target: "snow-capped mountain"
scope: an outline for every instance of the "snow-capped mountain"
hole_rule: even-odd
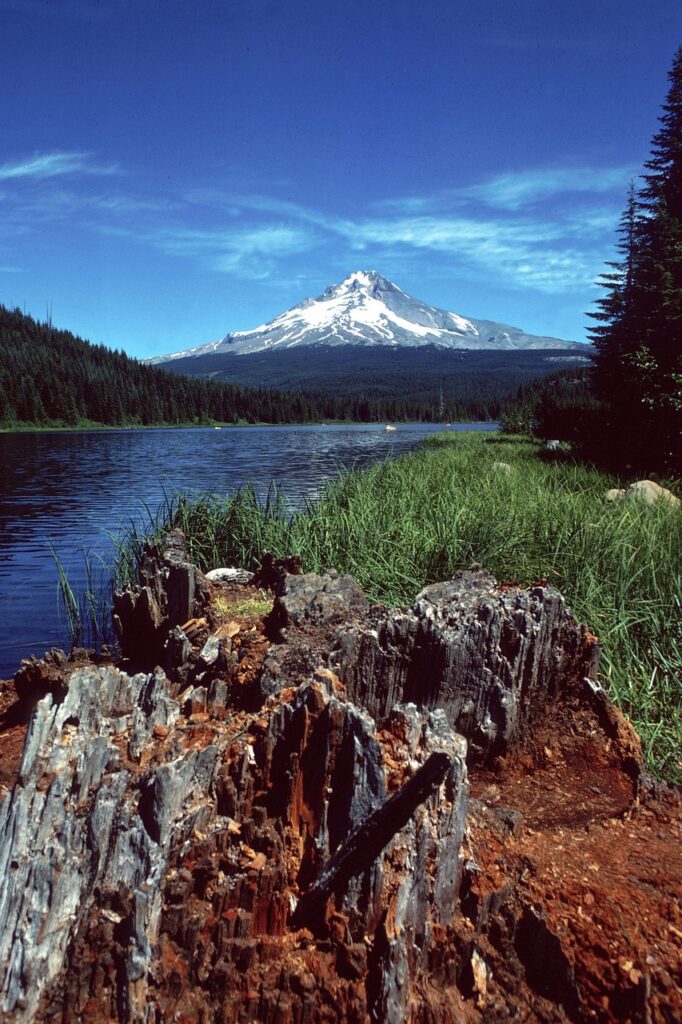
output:
[[[209,354],[244,354],[323,344],[332,345],[411,347],[434,345],[450,349],[491,350],[566,349],[583,348],[579,343],[530,335],[517,328],[485,320],[465,318],[457,314],[430,306],[412,297],[375,271],[356,271],[337,284],[329,287],[316,299],[309,298],[267,323],[248,331],[230,333],[217,341],[147,361],[153,363]]]

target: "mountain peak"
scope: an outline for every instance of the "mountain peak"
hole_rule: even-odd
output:
[[[375,270],[357,270],[327,289],[315,299],[309,298],[270,321],[249,331],[234,332],[215,342],[153,360],[158,363],[177,358],[223,352],[238,355],[262,351],[323,344],[327,345],[401,347],[417,347],[432,345],[450,349],[498,350],[545,348],[568,349],[578,347],[577,343],[529,335],[517,328],[488,321],[465,318],[456,313],[430,306],[409,295]]]
[[[379,290],[387,290],[395,287],[389,280],[374,270],[359,270],[353,272],[337,284],[329,286],[324,292],[323,296],[339,295],[358,292],[372,294]]]

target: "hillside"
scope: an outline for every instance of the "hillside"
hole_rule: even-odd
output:
[[[432,409],[438,406],[442,392],[447,418],[452,420],[467,416],[475,418],[496,418],[501,408],[518,389],[532,380],[568,367],[586,367],[589,363],[587,346],[579,353],[544,350],[520,351],[448,351],[431,344],[419,349],[319,345],[303,348],[254,353],[237,357],[219,353],[175,359],[162,365],[169,372],[256,387],[268,386],[286,390],[300,388],[326,395],[343,395],[355,400],[408,401]]]
[[[82,426],[91,424],[118,426],[178,425],[211,422],[302,422],[330,417],[341,409],[333,402],[325,402],[313,395],[291,394],[173,376],[155,367],[149,367],[126,355],[83,340],[68,331],[55,329],[48,323],[40,323],[19,311],[0,306],[0,425],[6,428],[16,426]]]

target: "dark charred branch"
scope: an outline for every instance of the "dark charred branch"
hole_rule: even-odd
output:
[[[340,846],[312,887],[300,899],[292,919],[293,927],[308,927],[315,932],[323,923],[325,908],[330,897],[341,889],[353,877],[368,869],[391,840],[408,822],[417,808],[433,794],[445,779],[453,764],[452,758],[446,752],[435,752],[402,787],[379,808],[369,815]]]

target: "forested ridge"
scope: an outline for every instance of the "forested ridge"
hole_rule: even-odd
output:
[[[420,375],[411,363],[409,375],[394,372],[368,374],[352,369],[352,354],[346,354],[346,374],[324,373],[321,367],[306,383],[316,386],[297,387],[293,379],[287,380],[288,390],[249,386],[199,377],[188,378],[140,362],[122,353],[83,340],[48,323],[40,323],[18,310],[0,306],[0,426],[72,426],[98,424],[117,426],[257,422],[282,423],[334,420],[383,421],[495,420],[502,414],[520,380],[537,374],[537,360],[510,374],[511,362],[504,366],[479,367],[469,373],[463,363],[458,373],[437,372],[431,362]]]
[[[48,323],[40,323],[19,311],[0,307],[0,422],[5,426],[22,424],[75,426],[83,422],[121,426],[226,422],[286,421],[303,420],[321,415],[314,402],[302,396],[271,392],[172,376],[104,346],[89,343],[64,330],[55,329]]]
[[[403,407],[415,409],[412,419],[497,420],[520,386],[565,366],[585,366],[591,349],[585,345],[585,354],[552,350],[450,350],[434,345],[411,347],[319,345],[283,350],[274,350],[242,355],[219,353],[176,359],[164,366],[170,372],[226,381],[243,386],[269,386],[287,390],[300,388],[319,394],[341,396],[353,407],[355,419],[367,419],[374,404],[379,402],[387,413],[379,419],[410,419]]]

